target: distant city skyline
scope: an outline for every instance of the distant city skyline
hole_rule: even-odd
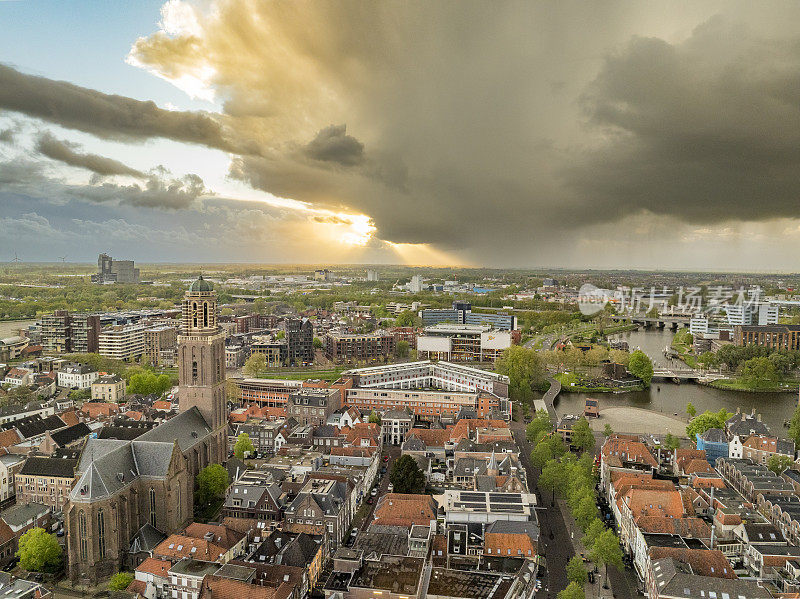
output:
[[[0,21],[11,24],[0,41],[0,261],[94,262],[101,251],[140,262],[451,265],[455,266],[673,269],[795,272],[800,251],[800,104],[796,94],[800,60],[800,5],[776,1],[545,3],[416,2],[352,3],[147,0],[126,5],[98,2],[0,2]]]

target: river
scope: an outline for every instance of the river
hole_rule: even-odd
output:
[[[720,390],[690,382],[678,384],[663,380],[655,380],[649,390],[620,394],[587,394],[561,393],[555,404],[558,413],[581,413],[587,396],[599,399],[601,408],[611,406],[633,406],[686,417],[686,406],[690,401],[699,412],[724,408],[733,413],[739,408],[748,413],[754,408],[775,435],[785,436],[784,420],[789,419],[798,403],[798,394],[794,392],[786,393],[750,393]],[[622,335],[628,342],[631,351],[638,348],[648,354],[655,364],[667,365],[668,361],[664,356],[663,349],[670,344],[674,333],[668,329],[661,330],[653,328],[628,332]]]

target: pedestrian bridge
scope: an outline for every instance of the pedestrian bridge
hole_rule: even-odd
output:
[[[727,376],[716,370],[699,370],[687,368],[683,369],[663,368],[655,368],[653,372],[653,378],[661,378],[681,380],[700,380],[707,381],[721,379]]]

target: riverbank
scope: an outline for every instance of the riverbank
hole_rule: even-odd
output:
[[[797,391],[800,389],[800,384],[795,381],[787,381],[779,382],[766,386],[754,386],[737,379],[719,379],[717,380],[708,382],[698,381],[698,384],[705,385],[717,389],[725,391],[733,391],[749,393],[783,393]]]

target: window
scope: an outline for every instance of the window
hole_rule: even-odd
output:
[[[102,508],[98,512],[98,540],[99,554],[100,558],[104,558],[106,550],[105,539],[105,529],[104,514]]]
[[[79,514],[79,526],[80,548],[80,555],[83,560],[87,560],[88,556],[87,528],[85,513],[82,510]]]
[[[193,361],[192,364],[192,375],[193,383],[197,383],[196,382],[198,375],[198,365],[197,361]]]
[[[150,522],[152,526],[156,527],[156,494],[154,488],[151,488],[149,491],[150,515],[149,513],[150,518]]]

